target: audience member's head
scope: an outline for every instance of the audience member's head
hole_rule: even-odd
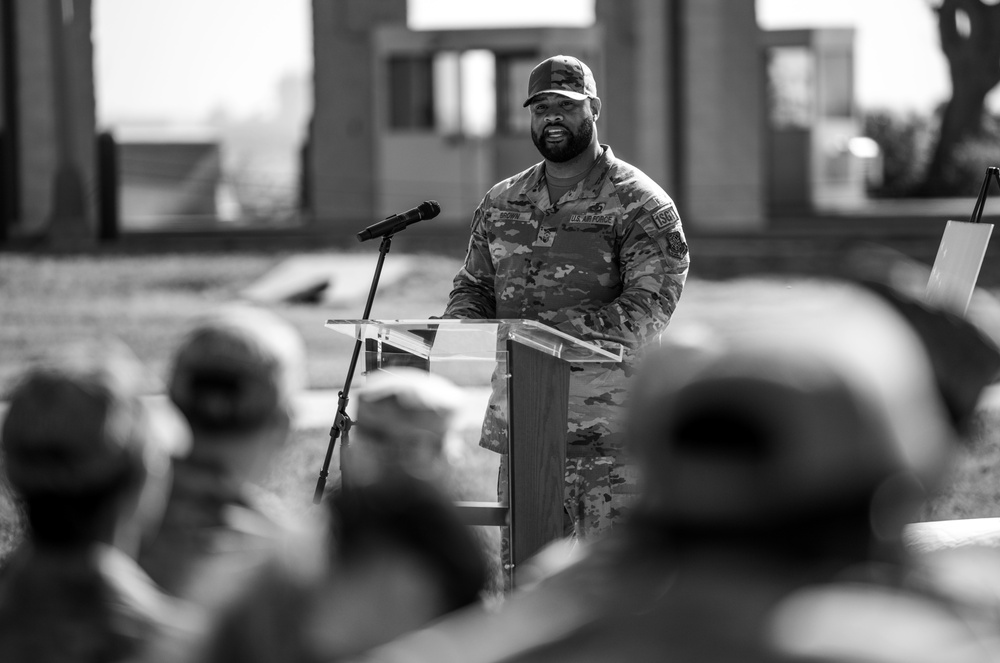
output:
[[[648,361],[633,398],[634,439],[645,472],[646,512],[676,527],[718,534],[770,531],[777,545],[787,546],[791,539],[804,544],[810,532],[833,534],[846,526],[856,537],[841,536],[841,543],[858,548],[872,540],[870,524],[879,538],[898,541],[903,524],[913,517],[924,495],[920,488],[933,486],[946,464],[953,435],[924,346],[904,319],[872,293],[852,285],[802,284],[793,308],[779,300],[744,309],[734,320],[700,336],[682,335]]]
[[[193,458],[216,463],[232,473],[251,479],[261,470],[261,457],[286,439],[291,425],[295,394],[303,388],[305,380],[305,350],[301,337],[293,327],[276,315],[264,310],[247,307],[234,307],[199,320],[183,340],[176,353],[169,383],[169,396],[188,419],[194,433]]]
[[[335,563],[350,566],[366,563],[377,549],[394,549],[411,556],[426,568],[440,590],[440,608],[447,613],[476,601],[482,589],[485,571],[479,545],[459,519],[454,506],[434,484],[411,476],[381,476],[369,483],[354,483],[333,493],[329,501],[333,558]]]
[[[453,506],[433,484],[404,473],[381,475],[370,482],[351,481],[332,493],[329,500],[331,520],[331,570],[327,601],[318,603],[322,607],[311,623],[321,625],[313,631],[319,650],[332,655],[351,655],[423,626],[441,616],[478,601],[487,581],[487,570],[480,544],[458,519]]]
[[[363,388],[356,392],[358,411],[352,432],[349,469],[366,476],[380,470],[400,469],[424,478],[438,477],[461,450],[461,440],[456,436],[455,426],[463,398],[462,391],[446,378],[417,369],[401,367],[372,374]]]
[[[49,362],[30,369],[14,389],[1,434],[4,464],[10,484],[22,496],[32,536],[39,545],[82,545],[102,541],[133,549],[147,529],[155,525],[162,511],[170,476],[171,457],[185,451],[191,439],[187,426],[169,403],[139,397],[147,376],[135,357],[120,343],[109,341],[76,346]]]
[[[450,612],[477,602],[487,580],[487,570],[479,543],[457,517],[452,504],[435,485],[405,472],[389,472],[344,483],[333,490],[324,501],[329,517],[329,534],[325,546],[303,545],[289,549],[248,584],[248,590],[224,610],[218,624],[208,639],[202,661],[341,661],[417,629]]]

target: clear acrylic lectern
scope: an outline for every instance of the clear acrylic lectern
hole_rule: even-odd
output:
[[[399,366],[414,366],[447,377],[460,386],[489,389],[491,403],[507,410],[497,419],[506,423],[504,435],[509,456],[509,505],[493,502],[459,503],[460,510],[468,525],[509,526],[513,565],[524,561],[547,543],[563,535],[563,503],[569,374],[570,363],[620,362],[623,348],[617,344],[596,344],[583,341],[537,321],[432,319],[428,320],[329,320],[326,327],[364,342],[366,374]]]

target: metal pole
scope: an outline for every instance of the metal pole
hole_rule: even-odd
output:
[[[318,505],[321,501],[326,485],[333,453],[337,439],[343,436],[343,442],[341,448],[342,456],[344,447],[348,442],[349,430],[352,423],[346,411],[349,399],[350,390],[363,342],[359,335],[356,341],[343,389],[339,394],[338,407],[334,422],[330,432],[330,438],[322,469],[319,474],[314,493],[313,502]],[[372,309],[374,298],[386,255],[390,250],[392,234],[383,236],[379,250],[379,256],[362,318],[368,320]]]
[[[1000,186],[1000,167],[987,167],[984,180],[970,219],[970,223],[980,223],[987,196],[991,175],[997,180],[998,186]]]

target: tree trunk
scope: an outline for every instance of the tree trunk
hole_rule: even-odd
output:
[[[938,138],[932,158],[919,190],[920,194],[926,196],[939,196],[946,195],[950,189],[946,174],[956,149],[965,140],[973,137],[981,130],[985,98],[990,89],[970,82],[958,83],[954,76],[954,89],[951,100],[946,104],[942,116]]]
[[[942,49],[948,59],[953,91],[951,100],[946,104],[942,117],[939,134],[930,165],[916,193],[927,196],[944,195],[948,190],[945,175],[957,147],[965,140],[974,136],[981,130],[985,99],[990,90],[1000,82],[1000,5],[986,5],[980,0],[944,0],[938,11]],[[960,12],[968,16],[968,34],[958,29]]]

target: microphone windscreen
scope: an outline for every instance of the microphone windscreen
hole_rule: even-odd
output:
[[[421,218],[425,220],[433,218],[439,214],[441,210],[440,206],[437,201],[424,201],[418,208],[421,214]]]

